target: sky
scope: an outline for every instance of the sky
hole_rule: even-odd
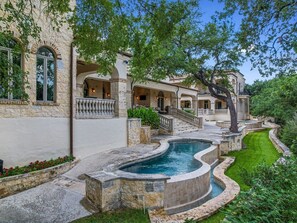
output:
[[[210,1],[212,0],[200,0],[200,8],[202,15],[202,20],[206,22],[210,21],[210,17],[215,14],[216,11],[221,11],[224,7],[223,3],[218,3],[218,1],[216,0]],[[238,67],[240,71],[244,76],[247,84],[251,84],[256,80],[262,80],[271,79],[272,77],[269,78],[265,77],[265,78],[260,75],[257,69],[255,69],[251,70],[252,66],[250,62],[246,61],[241,67]],[[239,15],[234,15],[233,17],[233,21],[235,25],[239,25],[241,19]]]

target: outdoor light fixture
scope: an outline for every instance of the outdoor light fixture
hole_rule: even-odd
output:
[[[91,92],[94,93],[96,92],[94,87],[93,89],[92,87]]]
[[[107,93],[107,97],[110,97],[110,93]]]
[[[138,96],[135,98],[138,100],[141,98]]]

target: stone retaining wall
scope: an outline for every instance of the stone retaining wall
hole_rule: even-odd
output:
[[[230,157],[226,157],[223,162],[216,167],[213,172],[215,179],[219,181],[225,188],[225,189],[221,194],[214,198],[206,202],[198,207],[192,209],[181,213],[171,215],[167,215],[167,214],[163,209],[149,211],[150,219],[152,223],[184,223],[185,219],[194,219],[198,221],[205,219],[214,214],[221,208],[232,201],[240,192],[240,188],[238,184],[224,174],[228,167],[233,163],[235,159]]]
[[[167,212],[170,214],[186,210],[204,202],[211,191],[210,182],[210,165],[218,160],[218,145],[212,145],[211,147],[195,155],[195,158],[202,163],[202,167],[195,171],[181,175],[169,177],[161,174],[136,174],[114,169],[107,167],[105,171],[94,172],[86,175],[86,197],[92,203],[101,211],[109,211],[123,207],[134,208],[161,208],[165,207]],[[155,150],[151,157],[155,157],[167,151],[169,145],[167,140],[162,140],[159,148]],[[149,157],[144,158],[138,157],[138,161],[148,159]],[[180,139],[182,138],[176,137],[169,140]],[[126,165],[132,164],[131,162],[124,164]]]
[[[284,156],[290,156],[291,154],[290,149],[283,143],[278,139],[276,135],[277,135],[278,127],[274,129],[271,129],[269,132],[269,137],[271,141],[277,149],[279,152],[283,153]]]
[[[25,174],[8,177],[2,178],[0,178],[0,199],[25,190],[32,188],[49,181],[56,177],[57,176],[62,174],[66,172],[72,168],[79,161],[77,160],[70,162],[59,165],[42,170],[32,172]]]

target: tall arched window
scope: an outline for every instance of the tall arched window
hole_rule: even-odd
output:
[[[5,39],[0,44],[0,99],[21,99],[24,93],[23,80],[22,63],[22,59],[21,48],[15,40],[11,39]]]
[[[37,52],[36,78],[36,100],[39,101],[54,101],[55,99],[55,90],[56,74],[55,76],[56,70],[56,65],[54,53],[49,49],[45,47],[41,47]]]

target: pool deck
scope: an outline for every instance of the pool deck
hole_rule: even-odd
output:
[[[41,222],[45,223],[48,222],[63,223],[68,222],[91,214],[95,211],[90,206],[86,205],[84,200],[85,192],[84,173],[88,173],[101,170],[108,165],[121,163],[132,158],[136,158],[150,152],[156,148],[159,144],[154,143],[147,145],[142,144],[132,147],[127,147],[110,150],[93,155],[81,160],[76,166],[66,173],[58,177],[54,180],[23,192],[1,199],[0,200],[0,223],[30,222],[33,223]],[[215,141],[219,142],[221,139],[222,129],[215,126],[215,123],[206,123],[203,130],[187,133],[178,134],[179,137],[190,138],[197,138]],[[169,136],[158,136],[153,139],[157,141],[161,139],[171,137]]]

